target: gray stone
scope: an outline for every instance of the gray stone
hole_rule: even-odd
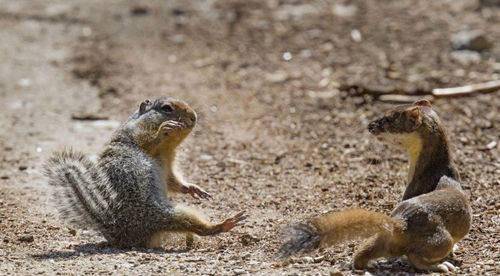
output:
[[[492,42],[489,40],[484,32],[480,30],[469,30],[467,31],[462,31],[457,33],[452,36],[451,40],[453,49],[458,50],[463,50],[482,51],[490,49],[492,46]]]
[[[466,50],[462,50],[458,51],[453,51],[451,54],[451,58],[462,65],[466,66],[477,63],[481,60],[481,58],[480,54],[474,51]]]

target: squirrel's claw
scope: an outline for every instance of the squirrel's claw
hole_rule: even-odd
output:
[[[234,216],[225,220],[225,221],[220,224],[222,231],[223,232],[227,232],[231,230],[233,228],[237,226],[240,226],[242,221],[244,220],[249,216],[245,215],[245,211],[242,211]]]
[[[185,186],[183,192],[186,193],[190,194],[192,197],[198,199],[198,198],[205,199],[211,199],[212,197],[209,193],[205,191],[201,188],[198,186],[194,184],[190,184]]]

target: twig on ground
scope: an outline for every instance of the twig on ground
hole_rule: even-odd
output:
[[[13,20],[30,20],[42,22],[55,23],[78,24],[89,24],[88,20],[77,18],[70,17],[64,14],[61,14],[52,16],[41,14],[33,14],[13,13],[6,11],[0,10],[0,18],[3,18]]]
[[[360,95],[371,95],[374,99],[385,102],[404,103],[409,103],[421,99],[426,99],[431,101],[435,98],[471,96],[477,93],[488,93],[498,91],[500,90],[500,80],[495,80],[487,82],[467,85],[458,87],[444,88],[436,88],[431,91],[418,89],[413,91],[407,91],[400,89],[395,89],[380,87],[357,85],[345,85],[340,87],[339,90],[352,91]]]
[[[459,87],[445,88],[437,88],[432,90],[432,94],[436,97],[455,97],[464,96],[476,93],[486,93],[495,91],[500,90],[500,80],[491,81],[482,83],[472,84],[464,86]]]
[[[424,95],[426,96],[420,95],[411,95],[391,94],[386,94],[378,97],[378,100],[383,102],[400,103],[411,103],[420,100],[425,99],[429,101],[433,101],[434,97],[431,95]]]
[[[394,88],[376,85],[351,84],[352,85],[341,85],[338,90],[347,91],[352,91],[359,94],[364,95],[370,95],[375,97],[379,97],[383,95],[416,95],[414,96],[430,95],[431,91],[421,89],[405,90],[407,89]]]
[[[70,118],[74,120],[85,121],[105,120],[109,119],[108,118],[108,117],[104,115],[95,114],[91,113],[73,113]]]

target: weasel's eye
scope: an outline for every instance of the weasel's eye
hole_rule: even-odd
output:
[[[173,111],[173,109],[171,105],[170,104],[166,104],[162,106],[161,109],[164,112],[169,113]]]
[[[394,113],[393,115],[392,113],[391,120],[393,120],[394,121],[398,119],[399,117],[400,119],[400,114],[398,113]]]

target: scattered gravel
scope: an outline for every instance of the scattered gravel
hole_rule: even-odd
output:
[[[278,1],[140,1],[147,11],[134,15],[134,1],[21,1],[7,0],[0,6],[0,27],[2,62],[0,66],[0,126],[0,172],[0,274],[171,274],[348,275],[365,273],[351,269],[352,254],[360,242],[347,243],[283,260],[275,259],[284,225],[324,212],[357,206],[388,213],[401,198],[407,167],[404,153],[377,142],[366,130],[367,123],[393,105],[377,101],[360,91],[398,91],[412,96],[435,87],[445,87],[487,81],[498,77],[500,9],[496,6],[452,1]],[[53,150],[71,146],[95,157],[115,127],[128,116],[141,100],[168,94],[186,100],[199,114],[199,124],[179,152],[180,166],[188,180],[201,186],[214,195],[213,201],[201,201],[175,195],[172,200],[203,210],[210,220],[216,221],[244,209],[249,215],[248,220],[232,232],[214,237],[198,237],[188,249],[183,235],[173,236],[162,250],[135,249],[127,250],[109,247],[101,236],[89,229],[72,229],[59,220],[50,204],[49,191],[40,170],[42,163]],[[474,216],[472,230],[449,261],[460,268],[458,274],[497,274],[499,211],[499,146],[499,115],[500,97],[493,93],[470,98],[442,99],[433,102],[447,127],[466,193],[470,196]],[[479,30],[491,44],[488,48],[471,43],[474,57],[463,62],[452,57],[456,51],[450,45],[450,37],[464,29]],[[376,274],[416,273],[404,259],[377,261],[369,273]],[[72,114],[93,114],[110,119],[89,122],[71,119]],[[31,236],[32,241],[19,241],[23,236]]]

